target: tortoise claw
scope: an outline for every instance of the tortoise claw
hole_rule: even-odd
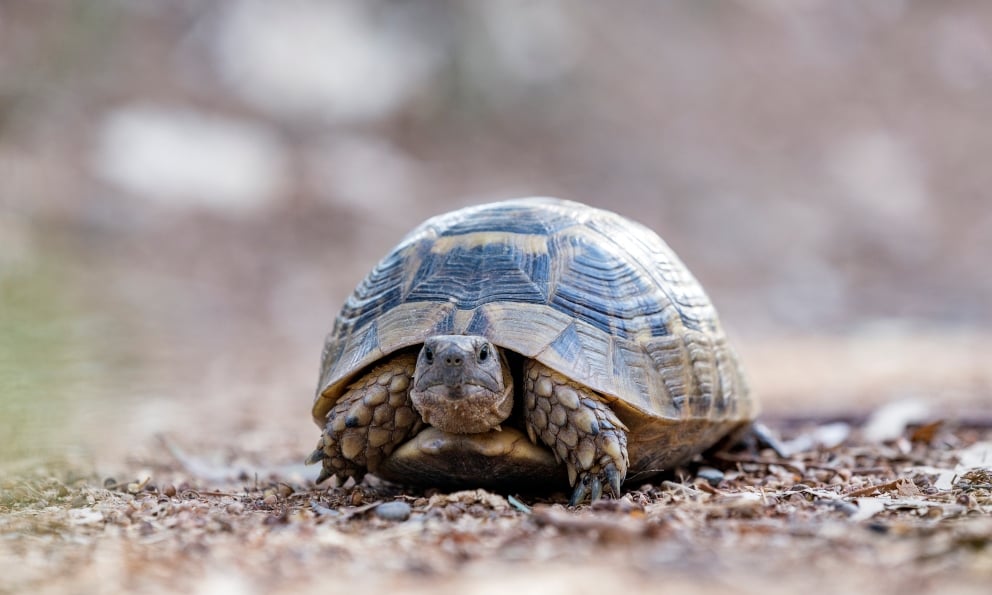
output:
[[[592,503],[604,497],[604,491],[610,491],[614,498],[621,498],[621,474],[615,465],[609,463],[603,470],[597,473],[585,472],[580,473],[571,498],[569,502],[570,507],[578,506],[588,497]]]
[[[321,461],[325,459],[327,455],[322,449],[318,448],[309,455],[305,461],[305,465],[311,465]]]
[[[569,503],[569,507],[576,507],[583,501],[588,493],[587,481],[589,476],[585,476],[578,481]]]
[[[621,496],[621,483],[619,471],[617,469],[614,465],[608,465],[605,470],[606,479],[614,497],[619,499]]]
[[[593,477],[591,481],[590,498],[591,502],[594,502],[598,500],[602,497],[602,484],[598,477]]]

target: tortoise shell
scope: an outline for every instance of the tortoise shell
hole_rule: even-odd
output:
[[[670,467],[707,448],[734,429],[747,424],[756,413],[735,354],[727,342],[716,313],[703,289],[666,243],[650,229],[611,212],[568,201],[548,198],[527,198],[465,208],[429,219],[406,236],[362,281],[344,305],[325,344],[313,416],[319,426],[350,381],[390,354],[420,345],[429,336],[444,334],[481,334],[500,347],[525,358],[532,358],[603,395],[628,429],[629,478]]]

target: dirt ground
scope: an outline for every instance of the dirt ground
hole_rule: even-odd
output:
[[[830,425],[789,427],[785,437],[822,443],[785,458],[769,450],[728,452],[630,491],[622,498],[566,510],[564,495],[500,495],[480,490],[449,493],[406,491],[374,482],[340,487],[315,487],[293,468],[272,469],[232,451],[223,464],[206,464],[167,442],[156,455],[139,457],[121,468],[122,476],[101,478],[91,469],[70,463],[40,465],[3,480],[0,508],[0,568],[4,592],[286,593],[317,592],[505,593],[596,593],[604,589],[701,593],[879,592],[985,593],[992,575],[992,433],[985,418],[912,426],[891,441],[867,442],[864,427],[837,422]]]

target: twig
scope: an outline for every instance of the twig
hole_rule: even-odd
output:
[[[374,502],[340,511],[342,520],[348,520],[356,516],[360,515],[381,505],[385,501],[381,500],[376,500]]]
[[[199,496],[222,497],[240,497],[244,494],[239,494],[227,492],[215,491],[207,491],[191,490],[189,491],[194,492]]]
[[[340,516],[341,513],[338,511],[325,506],[321,504],[316,500],[311,500],[310,504],[312,509],[317,515],[322,516]]]
[[[679,483],[668,480],[661,481],[660,487],[666,488],[673,491],[680,491],[689,496],[697,498],[703,495],[703,492],[698,489]]]
[[[508,495],[507,500],[512,507],[526,515],[532,514],[532,509],[512,495]]]
[[[803,465],[807,468],[817,468],[829,470],[837,472],[835,468],[820,466],[810,465],[803,463],[794,463],[778,459],[769,459],[730,454],[728,453],[715,453],[712,458],[728,462],[763,465],[767,466],[774,465],[780,466],[791,470],[800,475],[805,475],[805,469],[796,465]]]
[[[885,483],[865,487],[842,494],[841,496],[845,498],[865,496],[876,491],[884,492],[898,487],[901,482],[906,481],[905,478],[901,477]]]

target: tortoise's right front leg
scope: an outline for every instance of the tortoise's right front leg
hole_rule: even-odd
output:
[[[323,431],[316,448],[307,459],[307,464],[324,462],[317,484],[336,474],[341,481],[351,476],[359,481],[367,471],[375,471],[382,460],[389,456],[396,447],[418,432],[423,427],[423,421],[412,405],[409,395],[409,388],[416,364],[416,355],[404,353],[375,368],[350,386],[328,413]]]

